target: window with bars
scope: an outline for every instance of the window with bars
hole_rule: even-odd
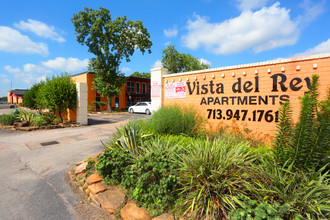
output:
[[[146,84],[144,83],[142,83],[142,94],[146,94]]]
[[[140,83],[136,83],[136,93],[139,94],[140,94]]]
[[[133,82],[127,82],[127,92],[130,93],[134,93],[134,87],[135,83]]]

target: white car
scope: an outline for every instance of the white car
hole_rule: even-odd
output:
[[[131,113],[144,113],[148,115],[151,114],[151,102],[139,102],[134,105],[129,107],[128,111]]]

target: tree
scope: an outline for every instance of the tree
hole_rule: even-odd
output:
[[[131,77],[135,77],[149,79],[151,78],[151,74],[146,72],[141,72],[141,73],[137,71],[133,73],[129,76]]]
[[[57,111],[62,122],[63,122],[62,114],[68,109],[73,110],[76,105],[77,101],[77,95],[76,86],[72,80],[70,75],[66,73],[61,73],[61,75],[51,77],[51,79],[47,78],[46,83],[39,91],[38,96],[40,105],[44,106],[55,113]]]
[[[94,87],[100,95],[108,98],[108,107],[111,111],[111,97],[118,95],[121,93],[120,87],[124,85],[126,81],[124,75],[117,70],[121,62],[124,57],[128,63],[131,57],[138,48],[144,55],[145,50],[151,53],[150,47],[153,43],[149,40],[150,35],[145,27],[143,26],[142,21],[133,21],[127,20],[126,16],[118,17],[114,20],[111,19],[111,15],[109,10],[101,7],[97,10],[86,8],[73,16],[72,20],[77,36],[77,40],[81,45],[85,45],[89,48],[88,51],[94,54],[97,57],[90,59],[88,70],[95,73],[94,83]]]
[[[189,54],[184,53],[180,53],[176,50],[174,45],[168,45],[167,48],[162,51],[163,54],[162,59],[162,63],[163,67],[168,69],[169,73],[175,73],[191,71],[197,70],[201,70],[210,68],[210,64],[205,64],[201,62],[196,58]]]
[[[34,109],[40,109],[38,105],[38,101],[37,96],[40,89],[42,87],[45,85],[45,82],[43,81],[40,82],[33,85],[32,86],[24,95],[23,102],[25,107],[31,108]]]

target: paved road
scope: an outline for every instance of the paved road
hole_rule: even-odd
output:
[[[79,202],[80,199],[78,195],[74,193],[65,179],[66,173],[76,163],[103,150],[100,140],[106,141],[111,134],[115,131],[115,127],[125,124],[128,120],[141,117],[146,117],[145,115],[128,114],[124,115],[92,115],[88,117],[92,125],[73,128],[69,128],[52,130],[45,130],[30,132],[14,132],[0,131],[0,219],[25,219],[29,220],[60,219],[94,219],[103,218],[102,211],[88,214],[84,213],[86,209],[82,208]],[[57,144],[51,145],[44,147],[39,143],[54,141],[60,142]],[[94,211],[87,208],[87,213]]]

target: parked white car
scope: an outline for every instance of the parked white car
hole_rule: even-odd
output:
[[[128,111],[131,113],[144,113],[148,115],[151,114],[151,102],[139,102],[134,105],[129,107]]]

